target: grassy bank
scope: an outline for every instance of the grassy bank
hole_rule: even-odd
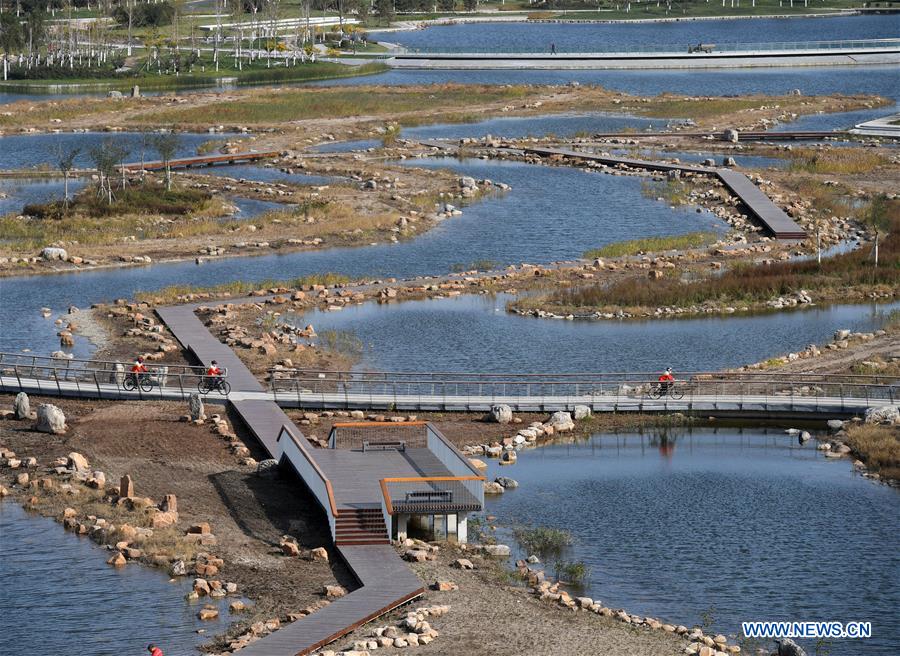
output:
[[[900,427],[863,424],[854,426],[847,429],[846,442],[866,465],[868,469],[890,479],[900,479]]]
[[[558,291],[532,303],[540,308],[606,312],[624,310],[633,314],[646,312],[659,307],[674,307],[687,308],[712,302],[723,305],[742,304],[761,304],[772,299],[804,290],[816,293],[820,301],[865,297],[871,291],[895,291],[900,288],[900,200],[888,201],[888,215],[893,217],[892,230],[881,241],[879,251],[880,266],[873,266],[871,245],[826,259],[820,264],[814,260],[795,262],[780,262],[735,266],[721,275],[686,283],[676,273],[657,280],[630,277],[612,284],[598,284]]]
[[[617,242],[595,249],[589,250],[584,253],[584,257],[588,259],[608,257],[614,257],[631,256],[651,252],[657,253],[672,250],[681,250],[708,246],[716,241],[721,236],[714,232],[695,232],[687,234],[661,237],[655,237]]]
[[[523,98],[531,92],[524,86],[465,86],[452,84],[423,89],[380,87],[362,90],[341,88],[317,89],[313,92],[303,89],[262,92],[253,96],[207,106],[169,109],[152,114],[153,122],[169,124],[207,124],[211,122],[248,124],[261,123],[279,123],[301,119],[331,119],[361,116],[393,116],[397,114],[509,101]]]

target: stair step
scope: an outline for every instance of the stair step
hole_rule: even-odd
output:
[[[389,539],[383,538],[385,539],[359,540],[339,540],[335,543],[339,546],[355,546],[378,545],[390,544]]]
[[[336,531],[336,536],[340,537],[341,536],[368,535],[375,535],[382,536],[386,535],[386,530],[356,530]]]

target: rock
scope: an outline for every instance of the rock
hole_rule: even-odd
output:
[[[119,491],[119,496],[125,498],[134,496],[134,489],[133,482],[129,474],[127,474],[122,476],[120,480]]]
[[[37,422],[35,426],[36,431],[54,434],[64,434],[67,428],[65,417],[61,409],[54,405],[50,404],[42,404],[38,407],[37,416]]]
[[[257,475],[265,477],[275,477],[278,473],[278,461],[274,459],[266,459],[259,462],[257,466]]]
[[[498,477],[495,479],[495,483],[499,484],[505,489],[516,489],[519,485],[517,481],[513,479],[506,477]]]
[[[62,248],[52,247],[44,247],[40,254],[43,259],[48,261],[55,260],[59,260],[64,261],[68,259],[68,254],[66,250]]]
[[[428,558],[428,554],[425,550],[419,549],[411,549],[406,551],[403,555],[404,560],[411,562],[425,562]]]
[[[501,465],[508,465],[515,464],[517,460],[517,453],[513,450],[505,450],[501,455],[499,461]]]
[[[786,638],[782,639],[776,639],[775,641],[777,648],[776,656],[806,656],[806,652],[790,638]]]
[[[900,406],[895,405],[893,406],[886,406],[878,408],[870,408],[866,410],[865,417],[865,423],[870,424],[896,424],[900,423]]]
[[[724,139],[729,142],[734,143],[739,143],[739,131],[736,129],[726,129],[724,132]]]
[[[317,562],[328,562],[329,558],[328,553],[326,549],[322,547],[318,547],[311,550],[310,555],[312,561]]]
[[[489,415],[490,420],[496,423],[507,424],[512,421],[512,411],[509,405],[496,405],[491,408]]]
[[[455,591],[459,589],[459,585],[451,581],[447,581],[437,580],[431,586],[433,590],[440,591]]]
[[[75,452],[70,452],[67,457],[67,468],[77,471],[85,471],[89,469],[89,464],[87,458],[82,454]]]
[[[339,598],[344,596],[347,594],[347,590],[343,587],[339,585],[324,585],[324,593],[327,598]]]
[[[503,494],[505,490],[503,486],[498,483],[494,482],[484,482],[484,494],[491,495],[491,494],[496,495]]]
[[[107,564],[117,567],[121,567],[127,565],[127,560],[124,554],[120,551],[107,560]]]
[[[190,526],[187,532],[191,534],[195,534],[206,535],[211,533],[211,528],[208,522],[202,522]]]
[[[215,606],[207,605],[198,612],[198,618],[201,620],[211,620],[217,618],[219,614],[218,610]]]
[[[163,501],[159,505],[159,509],[164,512],[178,513],[177,500],[176,495],[172,494],[168,494],[164,496]]]
[[[235,600],[237,601],[232,601],[229,605],[229,612],[233,613],[237,613],[242,612],[246,609],[246,604],[239,600]]]
[[[828,420],[827,424],[828,428],[835,431],[842,429],[844,425],[844,422],[840,420],[833,420]]]
[[[798,435],[798,440],[801,444],[805,443],[810,440],[812,436],[811,435],[808,431],[803,431]]]
[[[487,470],[487,464],[483,461],[479,459],[473,458],[469,458],[469,462],[478,470],[483,472]]]
[[[28,396],[25,392],[21,392],[16,395],[14,407],[15,411],[15,417],[20,420],[27,419],[31,417],[30,401]]]
[[[564,432],[574,430],[575,425],[570,413],[562,411],[554,412],[548,423],[558,432]]]
[[[464,558],[460,558],[453,562],[452,566],[458,569],[469,570],[474,570],[475,568],[473,564],[470,560]]]
[[[183,576],[187,575],[187,566],[183,560],[176,560],[172,565],[169,571],[170,576]]]
[[[192,421],[200,421],[205,420],[204,405],[198,393],[192,393],[189,398],[189,404],[190,416]]]
[[[497,557],[508,557],[510,554],[510,547],[506,545],[498,544],[491,545],[484,545],[483,549],[486,554]]]
[[[581,420],[592,416],[592,411],[590,407],[585,405],[575,405],[573,413],[575,420]]]
[[[851,332],[849,329],[841,329],[834,332],[834,341],[836,342],[846,340],[850,336]]]

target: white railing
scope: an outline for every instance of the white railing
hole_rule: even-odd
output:
[[[287,426],[283,426],[277,440],[281,450],[281,457],[289,462],[316,498],[328,517],[332,539],[334,540],[336,535],[336,519],[339,515],[330,481],[324,474],[302,442],[303,438],[296,436]]]

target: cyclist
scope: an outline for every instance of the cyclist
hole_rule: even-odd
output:
[[[660,375],[658,379],[660,392],[663,394],[667,393],[673,385],[675,381],[671,367],[668,367],[663,374]]]
[[[144,363],[144,357],[138,356],[131,367],[131,374],[134,380],[135,384],[137,384],[148,374],[148,370]]]
[[[216,360],[212,360],[206,371],[207,381],[211,390],[216,388],[222,383],[222,370],[219,368]]]

